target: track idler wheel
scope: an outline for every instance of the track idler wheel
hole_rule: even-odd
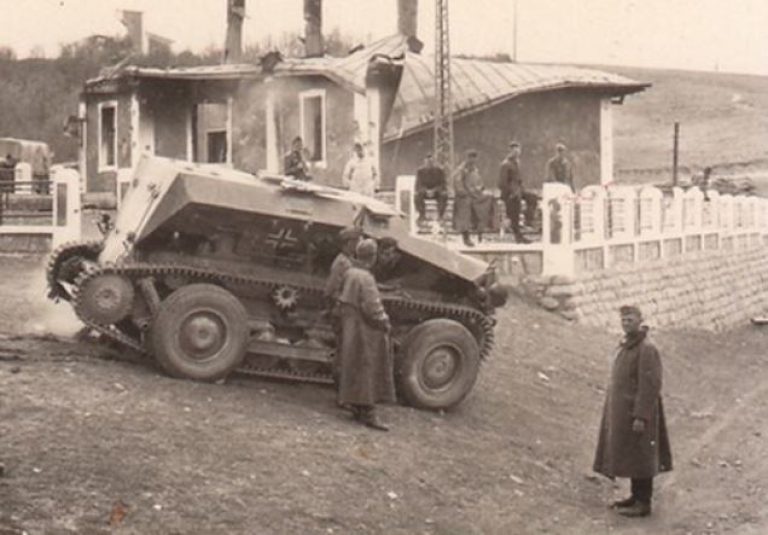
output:
[[[85,281],[79,291],[77,310],[82,316],[102,325],[108,325],[116,323],[126,318],[133,308],[135,292],[131,282],[123,276],[116,274],[107,273],[97,275]]]

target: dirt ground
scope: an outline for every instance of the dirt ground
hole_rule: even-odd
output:
[[[0,480],[0,534],[156,534],[540,534],[720,534],[755,535],[768,533],[766,440],[768,436],[768,332],[749,327],[721,335],[704,332],[660,332],[653,334],[665,361],[665,395],[676,470],[658,478],[654,515],[648,519],[627,520],[606,509],[606,503],[626,493],[626,484],[592,476],[590,468],[609,361],[619,336],[574,325],[513,299],[499,317],[498,344],[470,397],[455,411],[444,414],[387,406],[382,413],[393,429],[383,434],[356,426],[336,408],[331,388],[235,377],[220,386],[165,378],[148,362],[68,337],[79,327],[67,306],[45,302],[41,258],[2,256],[0,264],[0,400],[0,454],[6,473]]]

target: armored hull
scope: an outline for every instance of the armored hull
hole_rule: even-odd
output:
[[[493,275],[486,264],[409,235],[405,219],[388,205],[355,194],[280,177],[260,177],[221,168],[205,168],[182,162],[151,158],[141,160],[113,227],[101,242],[68,245],[53,253],[48,271],[51,298],[69,300],[83,322],[106,336],[153,357],[172,376],[208,381],[217,380],[236,370],[261,376],[331,383],[330,365],[337,347],[323,290],[330,266],[339,251],[336,237],[341,228],[355,225],[372,238],[392,237],[398,242],[398,256],[380,275],[385,306],[392,320],[398,392],[403,402],[422,408],[445,409],[457,405],[473,387],[481,360],[489,354],[493,343],[493,305],[490,298]]]

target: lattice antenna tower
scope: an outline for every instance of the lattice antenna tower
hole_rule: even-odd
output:
[[[449,38],[449,23],[448,0],[436,0],[435,62],[435,98],[434,121],[434,156],[437,164],[441,166],[449,176],[453,169],[454,159],[453,110],[451,88],[451,64]]]

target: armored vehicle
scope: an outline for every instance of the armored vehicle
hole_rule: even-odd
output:
[[[352,193],[278,176],[257,176],[225,168],[205,167],[158,158],[145,158],[140,162],[113,224],[101,242],[69,244],[52,253],[47,272],[51,298],[68,300],[81,320],[93,329],[126,346],[153,356],[157,363],[172,376],[207,381],[217,380],[236,370],[254,375],[332,383],[330,365],[334,356],[336,340],[323,290],[331,263],[339,251],[338,230],[355,225],[374,240],[390,237],[397,241],[397,254],[382,276],[384,305],[392,320],[398,394],[403,403],[422,408],[443,409],[457,405],[473,387],[481,360],[489,354],[493,345],[494,306],[499,306],[493,272],[486,264],[409,234],[405,217],[385,203]]]

